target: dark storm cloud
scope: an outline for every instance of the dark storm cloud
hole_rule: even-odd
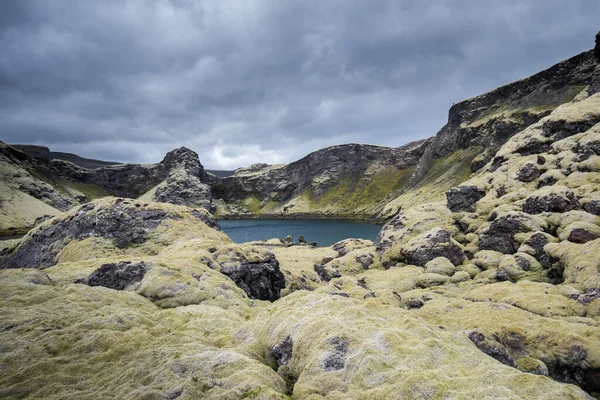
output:
[[[0,4],[0,140],[10,143],[37,143],[89,157],[134,162],[155,162],[172,148],[185,145],[197,151],[206,167],[232,168],[256,162],[286,163],[324,146],[352,141],[394,146],[434,135],[445,122],[450,104],[526,76],[592,47],[600,12],[598,0],[464,1],[285,1],[159,0],[79,1],[57,0],[4,0]]]

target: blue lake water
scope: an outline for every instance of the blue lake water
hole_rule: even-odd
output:
[[[349,238],[360,238],[374,241],[381,229],[381,225],[377,225],[361,222],[342,220],[281,220],[260,219],[256,220],[220,220],[219,224],[223,230],[234,242],[239,243],[276,238],[283,238],[288,235],[292,235],[294,241],[297,242],[300,235],[303,235],[308,242],[317,242],[318,246],[328,246],[338,241]]]

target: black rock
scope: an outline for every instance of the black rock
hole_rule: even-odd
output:
[[[288,365],[291,360],[293,353],[293,342],[290,336],[287,336],[284,341],[280,343],[273,346],[272,351],[275,358],[278,366]]]
[[[518,170],[517,175],[517,180],[524,182],[529,182],[533,181],[538,178],[542,174],[539,170],[533,163],[527,163]]]
[[[549,254],[544,251],[544,246],[549,243],[548,238],[542,232],[534,234],[528,239],[522,243],[531,247],[534,251],[533,257],[540,262],[543,268],[547,269],[551,267],[553,262],[552,258]]]
[[[600,238],[600,235],[582,228],[574,228],[569,234],[567,240],[574,243],[586,243],[593,240]]]
[[[459,265],[467,258],[460,246],[453,241],[449,232],[442,229],[440,229],[422,238],[423,242],[420,246],[406,250],[402,250],[407,264],[419,266],[425,266],[426,263],[438,257],[445,257],[455,265]]]
[[[374,258],[371,254],[365,253],[365,254],[358,255],[355,259],[365,270],[369,268],[370,265],[374,263]]]
[[[279,267],[279,263],[275,258],[272,254],[261,262],[242,262],[234,266],[223,266],[220,271],[235,282],[237,286],[244,290],[250,298],[264,300],[268,300],[272,302],[280,298],[280,292],[285,286],[285,278]]]
[[[583,206],[584,210],[594,215],[600,215],[600,201],[595,200],[591,201],[590,201]]]
[[[494,220],[490,225],[490,226],[482,231],[479,236],[479,248],[482,250],[493,250],[505,254],[513,254],[518,250],[518,245],[514,237],[517,233],[526,231],[525,225],[517,219],[509,216],[504,216]]]
[[[131,284],[141,281],[147,271],[147,265],[143,262],[138,262],[120,261],[122,262],[114,263],[104,264],[90,275],[87,279],[78,281],[77,283],[83,283],[92,286],[101,286],[117,290],[122,290]]]
[[[332,346],[328,354],[322,363],[322,368],[326,371],[335,371],[340,370],[344,368],[346,359],[349,342],[347,338],[341,337],[332,337],[328,342]]]
[[[424,304],[422,300],[418,299],[412,299],[408,301],[407,305],[409,309],[417,309],[423,307]]]
[[[581,208],[578,200],[575,196],[572,191],[568,190],[564,197],[558,193],[552,193],[552,192],[542,196],[537,196],[535,195],[527,198],[524,203],[522,208],[524,213],[533,214],[539,214],[545,212],[563,213],[572,210],[579,209]]]
[[[507,351],[498,338],[488,338],[482,333],[474,331],[467,336],[475,345],[479,350],[500,362],[511,367],[516,368],[516,364],[514,360]]]
[[[315,272],[316,272],[323,281],[328,282],[332,279],[341,277],[341,276],[338,271],[332,268],[333,272],[329,273],[326,266],[321,264],[315,264],[314,267]]]
[[[474,212],[476,202],[480,200],[486,193],[475,186],[460,186],[449,190],[451,191],[446,192],[447,206],[452,212]]]

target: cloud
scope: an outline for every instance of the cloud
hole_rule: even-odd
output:
[[[196,150],[207,168],[234,168],[256,162],[280,163],[293,161],[321,147],[350,141],[395,146],[434,135],[445,122],[450,104],[529,75],[593,46],[600,6],[596,0],[573,0],[567,9],[563,1],[425,1],[407,0],[371,2],[366,0],[309,2],[246,0],[231,2],[216,0],[108,0],[100,2],[57,0],[7,0],[0,3],[0,126],[0,139],[9,143],[37,143],[89,157],[130,162],[156,162],[170,149],[184,145]]]

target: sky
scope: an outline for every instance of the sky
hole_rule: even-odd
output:
[[[596,0],[292,0],[1,0],[0,13],[0,141],[44,145],[55,151],[73,152],[84,157],[123,162],[148,163],[159,162],[167,151],[184,145],[197,152],[203,165],[210,169],[233,169],[261,161],[271,164],[292,162],[322,147],[345,143],[366,143],[393,147],[435,135],[447,120],[448,108],[454,103],[530,75],[594,46],[594,37],[600,26],[600,2]]]

